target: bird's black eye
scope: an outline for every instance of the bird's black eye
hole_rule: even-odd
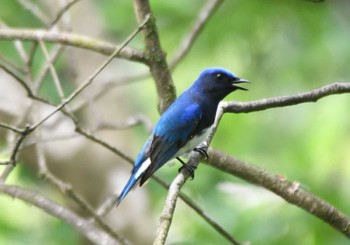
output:
[[[217,73],[216,76],[217,80],[220,80],[218,81],[223,80],[224,76],[222,73]]]

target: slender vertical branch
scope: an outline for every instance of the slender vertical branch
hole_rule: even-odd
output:
[[[150,71],[155,82],[158,96],[158,109],[161,113],[174,101],[176,97],[176,93],[175,89],[168,65],[166,60],[166,56],[163,50],[162,50],[155,18],[152,13],[150,6],[149,0],[134,0],[134,4],[137,18],[139,23],[147,17],[148,15],[150,19],[145,26],[143,32],[145,47],[145,51],[147,58]]]
[[[156,234],[156,237],[153,244],[156,245],[164,245],[172,222],[172,218],[174,214],[175,209],[177,200],[180,195],[180,191],[182,187],[190,176],[189,172],[186,168],[182,168],[181,172],[177,176],[170,185],[166,200],[163,209],[160,220],[160,224]],[[223,114],[223,110],[220,105],[218,111],[216,118],[213,128],[210,134],[206,140],[200,147],[207,148],[215,134],[217,128],[220,120]],[[191,152],[188,164],[196,168],[204,156],[198,152]],[[219,226],[213,226],[221,235],[233,244],[237,245],[241,244],[239,242]]]

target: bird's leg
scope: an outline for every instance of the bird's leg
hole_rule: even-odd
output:
[[[207,147],[197,147],[192,150],[195,151],[199,153],[206,159],[210,158],[209,157],[207,153]]]
[[[179,161],[180,161],[180,162],[183,166],[181,168],[180,167],[178,171],[180,172],[183,168],[185,168],[189,171],[191,179],[192,181],[194,178],[194,171],[195,171],[197,167],[190,164],[185,163],[183,160],[178,157],[175,158]]]

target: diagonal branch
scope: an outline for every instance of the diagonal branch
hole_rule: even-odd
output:
[[[9,125],[5,123],[0,122],[0,127],[6,129],[10,130],[16,133],[20,134],[24,131],[23,130],[15,127],[16,126]]]
[[[15,186],[9,185],[0,184],[0,193],[4,193],[14,198],[17,198],[37,207],[45,212],[66,222],[74,227],[80,232],[86,236],[89,240],[95,244],[108,244],[115,245],[119,244],[119,242],[93,223],[79,216],[75,213],[51,200],[43,196],[38,193]]]
[[[61,19],[64,14],[72,7],[78,2],[82,0],[72,0],[61,9],[59,11],[56,16],[52,21],[50,24],[49,29],[57,24]]]
[[[213,15],[223,1],[224,0],[208,0],[206,4],[204,6],[199,13],[197,18],[194,22],[192,27],[190,31],[183,39],[180,45],[173,58],[169,63],[169,65],[171,69],[175,69],[175,68],[178,64],[187,54],[189,52],[195,41],[209,20]]]
[[[223,171],[248,181],[257,185],[259,185],[273,192],[284,199],[288,202],[301,208],[313,215],[321,219],[343,234],[350,238],[350,218],[330,204],[313,194],[308,192],[300,187],[298,183],[292,182],[273,174],[269,173],[263,169],[235,158],[213,149],[209,148],[208,152],[209,158],[206,162],[210,165]]]

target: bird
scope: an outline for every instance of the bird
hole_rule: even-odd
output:
[[[203,70],[195,81],[192,86],[185,91],[165,110],[156,124],[151,134],[141,150],[135,162],[129,179],[118,198],[117,207],[136,183],[140,180],[141,187],[149,177],[167,162],[175,157],[186,167],[186,165],[179,157],[184,154],[195,150],[200,152],[207,156],[206,150],[196,147],[205,141],[211,130],[214,123],[218,106],[222,99],[235,90],[248,90],[237,84],[246,83],[250,81],[238,77],[227,69],[218,67],[211,67]],[[194,177],[193,173],[190,174]]]

